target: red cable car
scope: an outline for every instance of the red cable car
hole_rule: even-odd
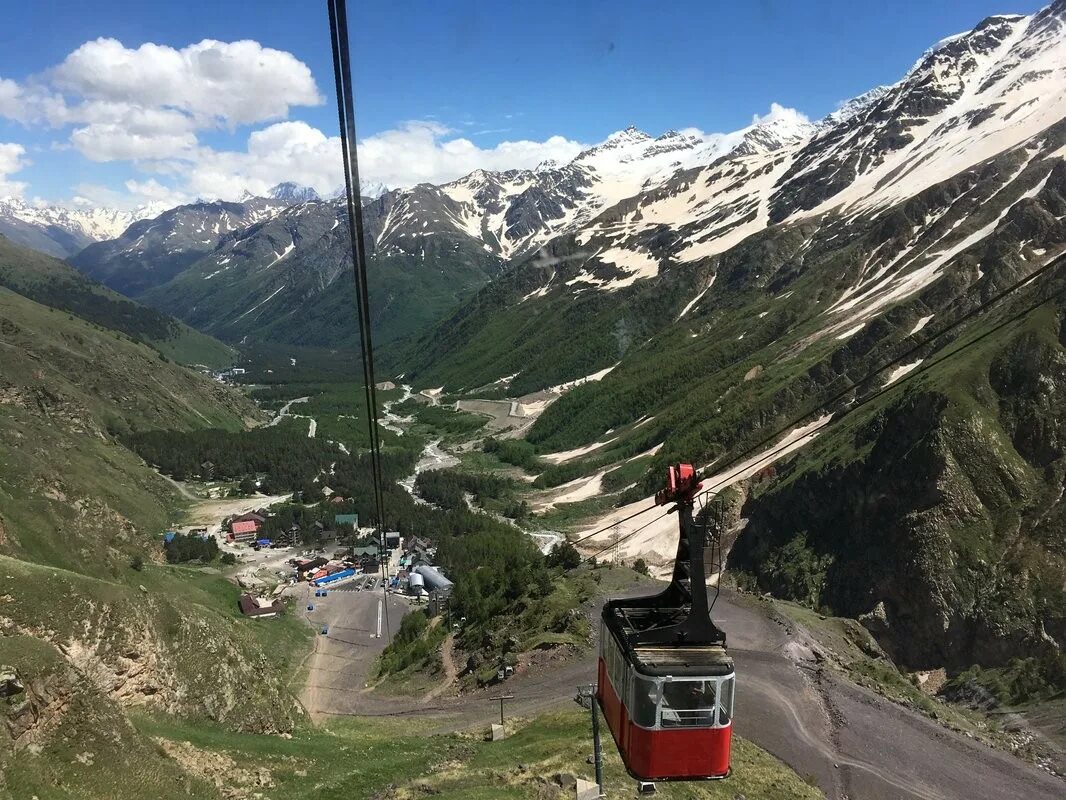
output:
[[[701,486],[692,465],[669,466],[667,488],[656,495],[657,504],[675,503],[679,516],[680,540],[671,584],[659,595],[608,601],[602,610],[597,699],[628,772],[639,781],[709,780],[725,778],[729,775],[732,718],[735,682],[733,661],[725,649],[726,635],[711,621],[706,582],[705,552],[706,526],[693,521],[694,496]],[[720,567],[719,536],[711,539],[711,560]]]

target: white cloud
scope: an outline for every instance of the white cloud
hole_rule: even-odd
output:
[[[75,130],[70,137],[76,149],[92,161],[136,160],[171,157],[177,157],[184,153],[191,153],[197,145],[196,135],[189,133],[143,133],[131,130],[119,124],[99,123]]]
[[[527,141],[503,142],[492,148],[481,148],[464,138],[448,138],[451,130],[435,122],[409,122],[399,127],[367,138],[359,143],[358,155],[361,180],[365,183],[382,183],[391,187],[406,187],[422,182],[445,183],[479,169],[498,170],[534,167],[544,159],[567,162],[587,146],[560,136],[553,136],[543,142]],[[292,181],[313,187],[322,194],[329,193],[344,182],[339,137],[331,137],[306,123],[293,121],[274,124],[250,134],[246,151],[214,151],[206,148],[199,150],[187,175],[187,192],[206,197],[235,198],[245,190],[260,194],[281,181]]]
[[[28,185],[24,182],[7,180],[9,175],[19,171],[30,163],[25,157],[25,149],[22,145],[15,143],[0,143],[0,197],[21,197]]]
[[[152,179],[142,181],[126,180],[120,189],[93,183],[80,183],[72,187],[72,197],[57,204],[64,206],[78,208],[108,207],[129,210],[144,206],[148,206],[161,212],[166,209],[192,202],[196,199],[169,188]]]
[[[128,192],[131,199],[130,205],[140,206],[145,205],[151,205],[157,207],[170,208],[195,202],[196,198],[179,190],[175,190],[158,182],[153,177],[146,181],[126,180],[124,185]]]
[[[0,116],[21,120],[24,112],[21,87],[14,81],[0,77]]]
[[[465,138],[446,138],[451,131],[437,122],[412,122],[367,138],[359,143],[360,172],[368,180],[392,186],[408,186],[423,182],[442,183],[453,180],[478,169],[497,170],[532,168],[549,158],[564,164],[588,146],[561,136],[553,136],[542,142],[526,140],[504,141],[491,148],[482,148]]]
[[[776,102],[772,102],[770,110],[766,115],[753,114],[752,121],[752,125],[770,122],[785,122],[799,125],[802,124],[808,124],[810,121],[806,115],[796,109],[780,105]]]
[[[82,44],[57,66],[22,83],[0,77],[0,116],[26,124],[44,124],[57,128],[71,127],[70,143],[92,161],[132,161],[191,158],[199,143],[195,131],[239,126],[286,118],[294,106],[318,105],[324,102],[309,68],[292,54],[263,46],[254,41],[221,42],[207,39],[180,49],[149,43],[131,49],[114,39],[102,38]]]
[[[187,113],[203,128],[216,124],[232,126],[286,117],[293,106],[319,105],[323,102],[309,68],[290,53],[264,47],[255,41],[245,40],[226,43],[207,39],[180,49],[148,43],[132,50],[115,39],[102,38],[82,44],[48,75],[57,88],[81,97],[148,108],[171,108]]]

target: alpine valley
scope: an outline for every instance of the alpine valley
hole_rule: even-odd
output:
[[[951,346],[977,335],[1013,306],[1054,292],[1062,280],[1054,270],[991,314],[942,334],[955,320],[1054,259],[1066,245],[1066,4],[1059,2],[1031,16],[996,16],[929,49],[897,84],[875,88],[816,123],[779,108],[747,128],[725,135],[650,134],[628,127],[568,162],[497,173],[478,171],[447,184],[387,191],[364,205],[373,320],[380,360],[417,387],[440,388],[452,399],[546,397],[527,412],[525,437],[541,453],[584,449],[538,475],[541,488],[582,480],[594,494],[624,505],[651,494],[666,463],[684,459],[708,465],[746,448],[806,410],[852,386],[828,411],[837,414]],[[745,530],[730,558],[762,588],[856,616],[872,612],[882,641],[913,667],[990,663],[1063,641],[1066,540],[1061,516],[1066,422],[1052,398],[1065,389],[1058,300],[1021,323],[998,330],[968,355],[936,367],[828,427],[798,456],[777,466],[775,479],[744,491]],[[270,197],[189,205],[134,223],[121,236],[83,249],[71,262],[91,277],[227,342],[339,348],[355,340],[345,205],[287,185]],[[670,526],[650,528],[629,547],[664,562],[670,554]],[[860,386],[856,379],[922,342],[912,359]],[[777,566],[793,550],[811,567],[798,576]]]
[[[908,670],[980,677],[981,670],[1029,669],[1054,686],[1066,677],[1066,0],[1032,14],[994,16],[929,48],[897,83],[874,88],[817,122],[778,106],[738,132],[704,135],[681,129],[654,135],[629,127],[562,164],[546,162],[531,170],[475,171],[449,183],[369,191],[363,203],[371,314],[379,372],[426,402],[488,417],[494,445],[513,440],[523,497],[558,533],[589,534],[587,555],[621,542],[607,557],[667,570],[676,551],[676,518],[630,517],[648,507],[669,463],[694,462],[729,509],[727,573],[741,588],[861,622],[893,662]],[[58,414],[57,440],[90,430],[122,492],[83,514],[85,527],[133,502],[122,493],[168,496],[111,437],[118,428],[196,428],[196,415],[233,430],[257,415],[242,395],[178,364],[240,364],[251,382],[273,383],[278,362],[315,352],[327,360],[358,345],[346,202],[290,182],[258,196],[129,213],[34,208],[9,200],[0,212],[0,326],[29,342],[42,330],[41,364],[62,356],[92,374],[107,347],[100,391],[124,392],[122,377],[156,358],[165,378],[126,387],[150,400],[125,417],[46,370],[34,391],[32,369],[13,385],[0,376],[0,402],[42,429]],[[281,730],[291,709],[273,703],[277,684],[267,680],[247,702],[213,696],[213,718]],[[38,559],[73,586],[104,579],[138,534],[130,527],[83,577],[51,551]],[[158,702],[179,709],[198,679],[162,642],[146,649],[182,687]],[[35,452],[18,451],[38,477],[0,491],[77,494],[78,488],[46,482]],[[265,657],[251,634],[232,644],[231,660],[240,679]],[[200,629],[182,625],[173,636],[218,639],[210,616]],[[143,620],[131,618],[108,646],[125,647]],[[0,548],[22,556],[26,545],[6,540],[0,524]],[[952,685],[958,699],[971,697],[976,680]]]

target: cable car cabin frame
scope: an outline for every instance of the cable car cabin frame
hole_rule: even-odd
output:
[[[711,621],[704,558],[707,526],[693,521],[694,496],[701,486],[691,465],[670,466],[668,486],[656,498],[659,504],[675,503],[679,517],[680,541],[671,584],[659,595],[608,601],[602,611],[596,697],[629,774],[641,781],[714,780],[729,776],[735,677],[734,664],[725,647],[726,635]],[[720,571],[719,518],[709,548],[713,562]]]

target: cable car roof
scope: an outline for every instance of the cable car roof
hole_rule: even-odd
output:
[[[645,643],[639,641],[639,635],[653,629],[666,626],[686,617],[690,611],[686,608],[626,607],[608,603],[603,609],[603,620],[629,661],[638,672],[651,676],[671,676],[686,677],[731,675],[734,671],[733,661],[723,644],[707,642]]]

